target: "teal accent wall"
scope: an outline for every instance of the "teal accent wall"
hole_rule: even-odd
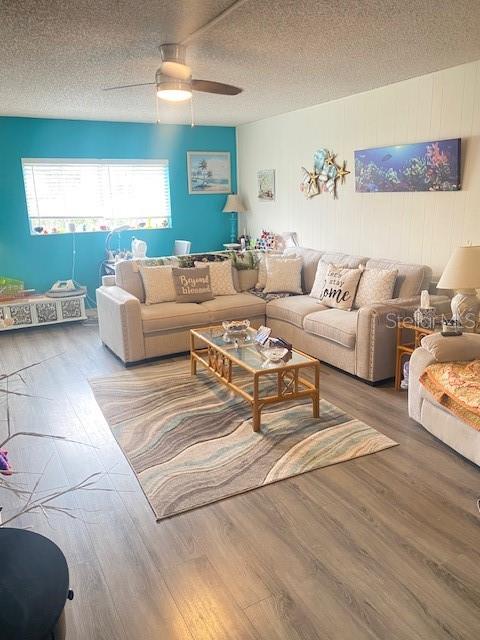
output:
[[[175,238],[191,240],[193,252],[221,249],[230,238],[230,216],[221,212],[227,196],[220,194],[188,195],[186,151],[229,151],[231,155],[232,191],[236,192],[236,147],[234,127],[220,127],[169,125],[0,117],[0,275],[21,279],[27,288],[45,291],[55,280],[71,278],[73,234],[32,236],[29,229],[21,163],[22,158],[169,159],[172,221],[172,229],[121,231],[121,248],[129,248],[132,236],[147,240],[149,256],[171,255]],[[76,252],[75,279],[88,287],[89,297],[95,299],[95,290],[99,283],[99,266],[104,257],[105,232],[75,234]],[[116,240],[111,245],[118,246]]]

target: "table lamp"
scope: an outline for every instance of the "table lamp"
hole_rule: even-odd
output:
[[[437,285],[437,289],[456,289],[456,294],[452,299],[451,304],[453,319],[460,323],[466,329],[475,330],[480,310],[480,300],[477,295],[476,289],[480,289],[480,246],[463,246],[457,248],[449,260]]]
[[[247,210],[240,198],[238,194],[231,194],[227,196],[227,197],[223,212],[231,214],[230,222],[231,226],[230,231],[230,239],[232,243],[236,242],[237,238],[237,222],[235,214],[241,212],[239,213],[243,213],[247,211]]]

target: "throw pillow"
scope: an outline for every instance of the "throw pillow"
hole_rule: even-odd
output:
[[[384,301],[392,298],[398,272],[398,270],[378,269],[373,268],[364,270],[360,279],[354,305],[357,309],[371,304]]]
[[[301,279],[301,274],[303,262],[303,258],[279,258],[271,259],[268,255],[266,261],[267,278],[266,285],[262,293],[282,292],[302,294]]]
[[[139,268],[143,282],[145,293],[145,303],[148,305],[165,302],[175,301],[176,296],[175,288],[173,283],[172,270],[172,266],[155,266],[147,267],[140,263]]]
[[[264,253],[259,256],[258,271],[256,289],[264,289],[266,285],[267,279],[267,272],[266,263],[267,257],[270,261],[278,259],[295,259],[298,257],[294,255],[290,256],[279,254],[268,254]]]
[[[233,295],[237,293],[233,281],[232,264],[231,259],[219,262],[195,262],[195,267],[203,268],[208,267],[210,271],[211,284],[212,290],[214,296]]]
[[[362,273],[362,268],[351,269],[330,264],[328,268],[323,292],[319,299],[327,306],[334,308],[351,311],[360,278]]]
[[[329,264],[321,260],[318,263],[314,283],[312,289],[309,295],[314,298],[321,299],[325,286],[325,281],[329,265]]]
[[[200,268],[172,268],[173,279],[176,295],[176,301],[180,303],[195,302],[201,302],[213,299],[210,276],[210,271],[209,266]]]
[[[476,359],[480,359],[480,334],[466,333],[461,336],[442,336],[441,333],[435,333],[421,338],[421,346],[425,349],[439,362],[464,361],[468,361]]]

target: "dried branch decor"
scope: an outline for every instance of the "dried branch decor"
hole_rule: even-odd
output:
[[[16,474],[8,458],[8,454],[4,447],[15,438],[21,436],[65,441],[92,447],[94,445],[62,436],[25,430],[13,432],[12,427],[10,400],[11,395],[29,398],[51,400],[40,396],[12,390],[9,385],[11,380],[16,377],[25,385],[25,380],[22,374],[27,370],[42,364],[48,360],[58,357],[63,354],[57,354],[41,361],[32,363],[9,373],[0,373],[0,394],[5,394],[6,438],[0,442],[0,490],[4,490],[14,494],[23,503],[16,512],[2,523],[0,519],[0,527],[8,525],[22,515],[33,512],[40,512],[49,520],[49,513],[62,513],[68,517],[76,519],[79,517],[74,512],[79,510],[52,504],[55,500],[70,493],[87,489],[94,489],[96,484],[105,474],[101,472],[94,472],[76,484],[58,490],[42,491],[38,489],[41,481],[44,477],[50,461],[47,462],[31,490],[24,489],[26,488],[12,479]],[[107,488],[101,488],[102,491],[112,491]]]

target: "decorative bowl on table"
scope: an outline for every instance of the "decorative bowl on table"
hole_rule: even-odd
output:
[[[234,335],[238,335],[246,333],[250,326],[250,321],[246,319],[247,320],[233,321],[226,321],[222,322],[222,326],[226,334],[234,336]]]
[[[262,350],[262,355],[267,362],[275,363],[279,363],[285,356],[288,352],[288,350],[282,347],[271,345],[267,344]]]

